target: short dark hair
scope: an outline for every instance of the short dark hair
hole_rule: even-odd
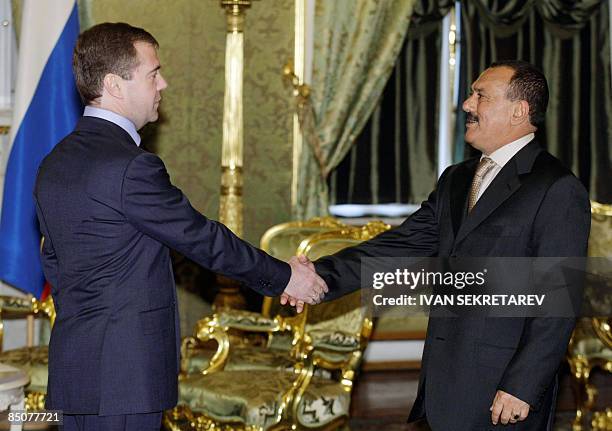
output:
[[[549,97],[549,92],[546,78],[542,72],[533,65],[527,62],[519,60],[504,60],[493,62],[489,68],[506,67],[513,69],[514,73],[509,83],[506,97],[511,101],[522,100],[527,101],[529,106],[529,119],[531,124],[537,127],[544,121]]]
[[[158,49],[159,45],[153,36],[144,29],[135,27],[125,23],[102,23],[92,27],[81,34],[78,39],[73,54],[73,70],[76,81],[76,86],[84,104],[88,104],[102,95],[103,80],[106,74],[111,73],[118,75],[125,79],[131,79],[131,72],[138,64],[137,52],[134,46],[135,42],[142,42],[149,43]]]

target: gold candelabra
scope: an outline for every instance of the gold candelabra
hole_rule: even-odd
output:
[[[240,236],[243,234],[243,209],[242,194],[243,180],[242,176],[243,156],[243,106],[242,97],[243,93],[244,47],[244,32],[245,12],[251,5],[251,0],[221,0],[220,4],[225,9],[227,22],[225,72],[225,85],[223,127],[222,162],[221,188],[220,199],[220,221],[230,228],[234,233]]]
[[[225,9],[227,23],[225,69],[225,83],[222,152],[219,220],[239,236],[243,235],[243,203],[242,199],[243,181],[243,105],[244,33],[245,11],[251,6],[252,0],[220,0],[220,6]],[[215,307],[245,308],[246,303],[239,290],[239,285],[233,281],[221,276],[217,278],[221,289],[215,299]]]

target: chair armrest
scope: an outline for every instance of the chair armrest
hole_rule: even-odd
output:
[[[201,371],[204,375],[222,370],[225,366],[229,353],[229,337],[226,331],[219,324],[214,316],[200,319],[196,325],[195,332],[196,336],[185,337],[182,341],[181,346],[181,374],[185,375],[187,366],[188,355],[187,354],[188,349],[195,347],[210,340],[217,341],[217,350],[211,359],[207,368]]]
[[[329,370],[338,370],[341,374],[340,382],[346,389],[350,391],[363,356],[363,351],[369,340],[372,330],[372,321],[366,317],[362,323],[362,327],[359,334],[330,328],[320,328],[312,329],[306,333],[306,337],[310,348],[315,349],[312,353],[314,365]]]

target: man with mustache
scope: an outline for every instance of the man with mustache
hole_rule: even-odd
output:
[[[585,256],[590,226],[590,206],[586,190],[567,168],[540,146],[534,134],[544,119],[548,101],[548,87],[544,75],[530,64],[520,61],[504,61],[491,64],[472,85],[472,92],[462,105],[467,115],[465,140],[483,155],[450,167],[441,175],[436,188],[418,210],[400,226],[369,241],[316,261],[314,265],[329,287],[327,301],[360,288],[360,258],[375,256],[402,257],[536,257]],[[450,318],[430,317],[423,356],[418,394],[409,419],[425,423],[436,431],[508,429],[539,431],[552,429],[557,384],[556,375],[574,326],[574,319],[550,318]]]
[[[49,346],[49,377],[46,407],[63,411],[65,431],[160,431],[162,411],[176,405],[180,339],[176,293],[168,248],[173,248],[202,266],[243,282],[264,295],[277,296],[283,292],[301,301],[317,304],[327,288],[321,278],[293,258],[287,265],[238,238],[224,225],[208,219],[195,210],[181,191],[172,185],[163,163],[157,156],[142,149],[137,131],[146,124],[157,120],[161,93],[166,87],[157,53],[158,43],[150,33],[123,23],[105,23],[94,26],[80,35],[73,54],[73,68],[79,93],[87,106],[74,131],[57,145],[40,166],[34,193],[41,230],[44,236],[42,259],[45,275],[51,285],[57,315]]]

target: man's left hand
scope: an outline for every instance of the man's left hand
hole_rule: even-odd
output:
[[[517,423],[517,422],[525,420],[529,413],[530,405],[511,394],[498,390],[492,404],[490,409],[492,413],[491,416],[493,425],[497,425],[499,421],[504,425]]]

